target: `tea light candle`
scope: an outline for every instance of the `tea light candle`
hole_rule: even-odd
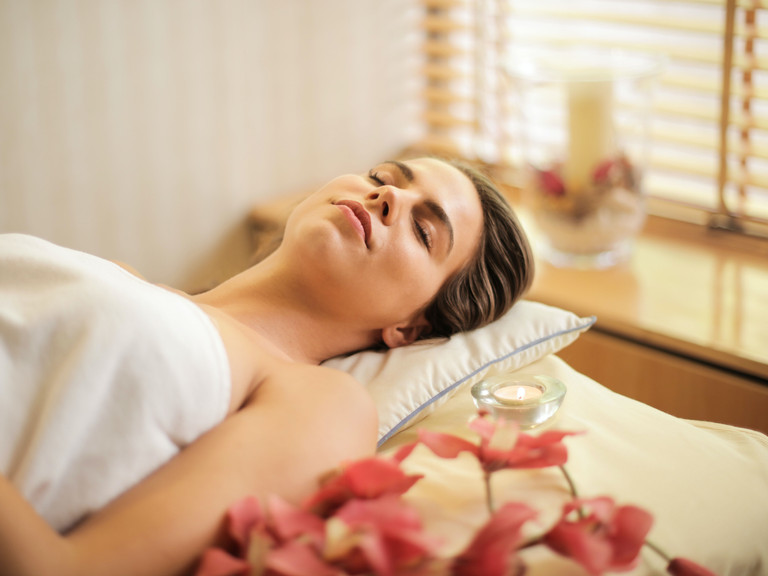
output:
[[[539,387],[527,385],[517,385],[514,384],[506,386],[502,386],[498,388],[493,392],[493,396],[502,402],[514,404],[525,404],[534,402],[541,398],[543,392]]]
[[[515,420],[522,429],[534,428],[550,420],[560,407],[566,391],[565,386],[561,381],[546,375],[530,375],[513,373],[496,375],[480,381],[472,387],[471,392],[476,406],[489,412],[495,416]]]
[[[583,194],[587,192],[595,167],[603,160],[611,156],[614,144],[613,139],[613,89],[612,82],[607,80],[585,81],[576,81],[567,83],[568,144],[563,173],[567,192],[575,194]]]

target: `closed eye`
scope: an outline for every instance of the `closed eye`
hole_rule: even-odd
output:
[[[414,218],[414,228],[417,235],[426,248],[431,252],[433,243],[432,240],[432,235],[428,228],[421,224],[418,220]]]
[[[368,173],[368,178],[372,181],[382,186],[386,183],[382,180],[378,173],[371,169]]]

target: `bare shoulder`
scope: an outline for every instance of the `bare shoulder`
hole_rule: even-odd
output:
[[[348,373],[327,367],[301,364],[285,363],[266,377],[248,403],[255,405],[277,402],[297,407],[301,406],[319,414],[334,414],[342,420],[355,420],[350,424],[377,429],[377,414],[373,399],[363,385]]]

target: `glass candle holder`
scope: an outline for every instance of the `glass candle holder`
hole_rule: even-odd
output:
[[[521,429],[530,429],[542,425],[553,417],[560,407],[565,395],[566,387],[560,380],[546,375],[501,374],[481,380],[472,387],[471,393],[476,406],[489,412],[494,416],[509,419],[517,422]]]
[[[643,226],[646,213],[642,179],[648,153],[650,110],[653,82],[662,67],[662,61],[647,56],[579,46],[569,46],[564,48],[521,52],[509,60],[506,66],[517,102],[516,133],[521,140],[522,161],[524,166],[523,199],[538,233],[534,235],[539,254],[553,265],[565,267],[604,268],[625,260],[630,256],[633,240]]]

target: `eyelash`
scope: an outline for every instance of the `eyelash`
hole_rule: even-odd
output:
[[[368,174],[369,179],[378,184],[383,186],[385,184],[383,180],[379,177],[378,172],[374,172],[374,171],[375,170],[371,169]]]
[[[432,244],[432,240],[431,235],[428,229],[421,224],[418,220],[414,220],[415,228],[416,226],[417,233],[425,246],[431,252]]]
[[[432,239],[430,231],[419,222],[418,220],[414,219],[414,227],[417,235],[427,249],[431,252],[432,246]],[[378,173],[371,169],[368,173],[368,178],[372,181],[382,186],[386,183],[380,178]]]

